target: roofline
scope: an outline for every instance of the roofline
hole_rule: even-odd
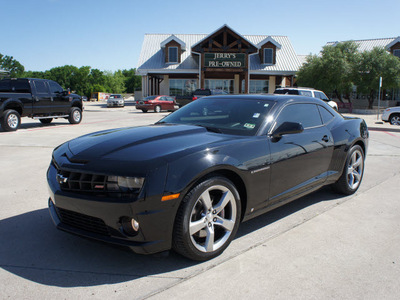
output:
[[[137,69],[137,75],[139,75],[144,76],[150,74],[148,73],[155,74],[166,74],[164,75],[173,74],[199,74],[199,70],[197,69],[181,69],[177,70],[163,69]],[[254,71],[250,70],[249,73],[251,75],[283,75],[290,76],[295,75],[297,71],[290,71],[286,70],[278,71],[268,71],[256,70]]]
[[[226,27],[242,38],[244,40],[249,43],[249,44],[257,49],[259,49],[259,47],[255,45],[243,36],[226,24],[224,24],[219,28],[211,33],[207,35],[202,39],[195,44],[190,47],[193,48],[194,48],[201,43],[211,36],[213,35],[225,27]]]

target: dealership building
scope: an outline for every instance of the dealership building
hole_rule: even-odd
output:
[[[230,94],[249,93],[272,93],[276,87],[292,86],[294,82],[294,77],[302,62],[294,50],[287,36],[263,35],[243,35],[225,25],[210,34],[146,34],[144,40],[141,51],[137,70],[137,74],[142,76],[142,96],[165,94],[179,97],[190,96],[192,92],[198,88],[221,89]]]

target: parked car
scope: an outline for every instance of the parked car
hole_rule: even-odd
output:
[[[107,100],[107,107],[124,107],[125,105],[125,103],[124,99],[121,94],[111,94]]]
[[[47,124],[51,123],[53,119],[62,118],[68,119],[71,124],[77,124],[81,122],[82,118],[83,105],[81,96],[75,94],[71,94],[69,90],[65,90],[56,82],[51,80],[31,78],[14,78],[0,80],[0,120],[1,126],[4,131],[15,131],[20,127],[21,121],[21,117],[28,117],[39,120],[42,124]]]
[[[338,111],[338,106],[336,102],[329,99],[323,91],[317,90],[310,88],[289,87],[284,87],[286,88],[277,88],[274,92],[274,94],[279,94],[298,95],[311,97],[318,98],[326,102],[337,111]]]
[[[88,101],[88,100],[87,96],[82,96],[82,101]]]
[[[364,120],[357,118],[345,118],[324,102],[310,97],[301,97],[265,95],[208,96],[199,101],[195,101],[167,116],[153,125],[147,126],[112,129],[86,135],[62,144],[54,150],[47,175],[50,196],[48,204],[51,216],[58,229],[97,240],[128,246],[138,253],[147,254],[171,249],[193,260],[205,260],[213,258],[223,252],[235,236],[240,222],[248,220],[327,185],[332,185],[336,191],[348,195],[356,192],[363,178],[365,157],[368,145],[368,129]]]
[[[395,125],[400,125],[400,108],[399,106],[397,107],[393,107],[385,109],[381,117],[382,121],[386,122],[390,122],[390,124]]]
[[[149,111],[149,110],[153,110],[154,112],[158,113],[162,111],[173,111],[177,109],[178,108],[174,98],[170,96],[164,95],[159,95],[157,96],[150,96],[146,97],[142,100],[137,101],[136,106],[137,109],[141,110],[145,113]]]

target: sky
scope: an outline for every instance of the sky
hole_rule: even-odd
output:
[[[0,0],[0,54],[12,56],[29,71],[45,71],[57,66],[72,65],[79,67],[88,66],[105,71],[115,71],[119,69],[137,68],[142,43],[145,33],[189,34],[209,34],[226,24],[241,35],[281,35],[288,36],[297,54],[317,54],[327,42],[379,38],[388,38],[400,36],[400,26],[398,20],[400,0],[330,0],[306,0],[302,1],[284,0],[232,0],[226,1],[212,0],[191,1],[185,0],[44,0]]]

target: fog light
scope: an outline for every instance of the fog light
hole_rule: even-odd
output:
[[[132,236],[137,234],[139,230],[140,227],[139,222],[138,223],[135,219],[127,217],[123,217],[121,221],[122,227],[123,232],[128,235],[130,235]]]

